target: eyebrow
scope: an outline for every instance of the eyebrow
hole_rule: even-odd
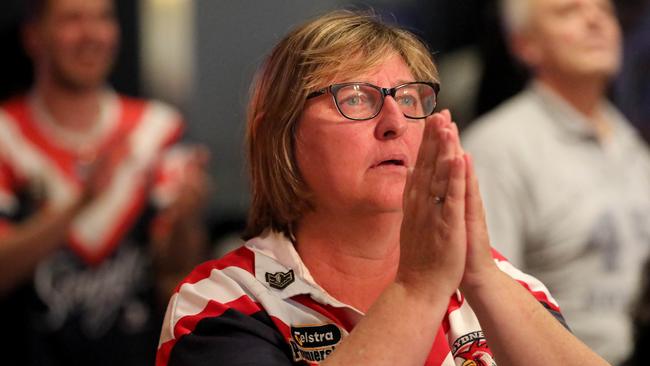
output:
[[[389,87],[391,87],[417,81],[419,81],[414,78],[411,80],[401,79],[397,80],[396,84],[392,86]],[[344,81],[340,83],[355,82],[361,82],[370,84],[375,85],[377,85],[371,82],[366,79],[362,79],[360,80],[356,80]]]
[[[411,82],[417,81],[414,77],[413,80],[407,80],[401,79],[397,81],[399,83],[396,85],[399,85]]]

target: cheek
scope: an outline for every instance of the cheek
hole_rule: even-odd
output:
[[[101,31],[97,33],[99,33],[99,38],[107,47],[112,49],[117,47],[119,43],[120,34],[119,29],[116,24],[110,23],[106,23],[101,27]]]
[[[51,42],[50,41],[48,47],[50,53],[62,61],[68,59],[72,59],[76,58],[75,49],[79,41],[78,33],[71,29],[62,29],[61,31],[54,35]]]
[[[62,47],[71,47],[78,43],[81,38],[82,31],[80,25],[76,22],[62,22],[57,31],[54,33],[56,42]]]
[[[543,52],[549,55],[560,55],[573,52],[579,42],[579,35],[575,30],[565,24],[564,26],[549,30],[544,43]]]
[[[576,55],[577,45],[577,40],[575,36],[568,32],[559,32],[548,36],[544,43],[537,50],[538,63],[549,65],[561,65],[572,64],[576,59],[577,53]]]
[[[611,42],[612,46],[617,48],[621,46],[622,39],[622,35],[621,30],[616,20],[611,20],[609,23],[608,31],[607,32],[609,41]]]
[[[296,153],[299,167],[304,173],[312,172],[310,178],[327,177],[336,177],[344,174],[354,168],[358,170],[360,163],[359,157],[364,156],[360,143],[343,134],[329,134],[325,131],[309,131],[309,132],[298,136],[296,140]]]
[[[369,145],[361,136],[361,132],[350,126],[330,125],[326,123],[313,129],[306,128],[297,131],[296,144],[296,158],[300,172],[307,185],[319,201],[318,197],[336,200],[356,190],[362,181],[368,165],[367,160]]]
[[[534,36],[537,40],[537,43],[543,53],[552,54],[558,54],[575,48],[581,37],[581,30],[574,22],[560,21],[552,21],[543,24],[537,29],[538,35]]]

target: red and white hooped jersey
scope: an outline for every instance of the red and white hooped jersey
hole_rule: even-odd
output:
[[[0,233],[11,229],[12,219],[20,209],[19,196],[26,194],[39,205],[56,208],[64,206],[80,194],[87,160],[109,151],[113,151],[111,162],[112,173],[110,182],[102,193],[74,219],[69,234],[69,242],[74,251],[88,264],[97,264],[110,254],[141,213],[144,206],[151,198],[155,201],[170,201],[163,196],[169,174],[164,174],[166,158],[169,145],[180,137],[183,127],[181,116],[173,109],[161,103],[125,97],[108,90],[102,96],[100,117],[89,131],[76,135],[60,128],[45,111],[36,95],[18,97],[5,103],[0,110]]]
[[[208,262],[196,268],[177,288],[168,305],[157,354],[157,365],[204,364],[262,364],[266,365],[317,364],[326,358],[365,314],[327,294],[313,279],[290,241],[282,234],[268,231],[261,236],[248,241],[245,245],[220,259]],[[452,298],[425,365],[465,365],[469,359],[477,365],[493,365],[494,361],[476,315],[458,291]],[[563,322],[559,307],[542,283],[518,270],[494,251],[494,258],[499,268],[524,286],[559,320]]]

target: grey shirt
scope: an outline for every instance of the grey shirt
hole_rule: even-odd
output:
[[[629,304],[638,290],[641,267],[650,252],[650,154],[646,145],[622,115],[610,104],[603,100],[601,107],[612,128],[612,135],[604,142],[600,141],[585,117],[545,86],[536,83],[479,120],[463,135],[464,146],[473,155],[486,208],[492,244],[516,266],[540,279],[557,299],[569,325],[577,336],[613,364],[625,358],[631,347]]]

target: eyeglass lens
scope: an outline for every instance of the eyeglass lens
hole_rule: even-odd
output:
[[[350,84],[340,87],[335,93],[335,98],[338,108],[345,117],[352,119],[367,119],[372,118],[379,112],[383,105],[383,95],[380,89],[366,84]],[[422,83],[410,83],[399,87],[395,90],[394,97],[395,100],[406,117],[413,118],[423,118],[433,113],[436,103],[436,94],[434,89],[430,85]]]

